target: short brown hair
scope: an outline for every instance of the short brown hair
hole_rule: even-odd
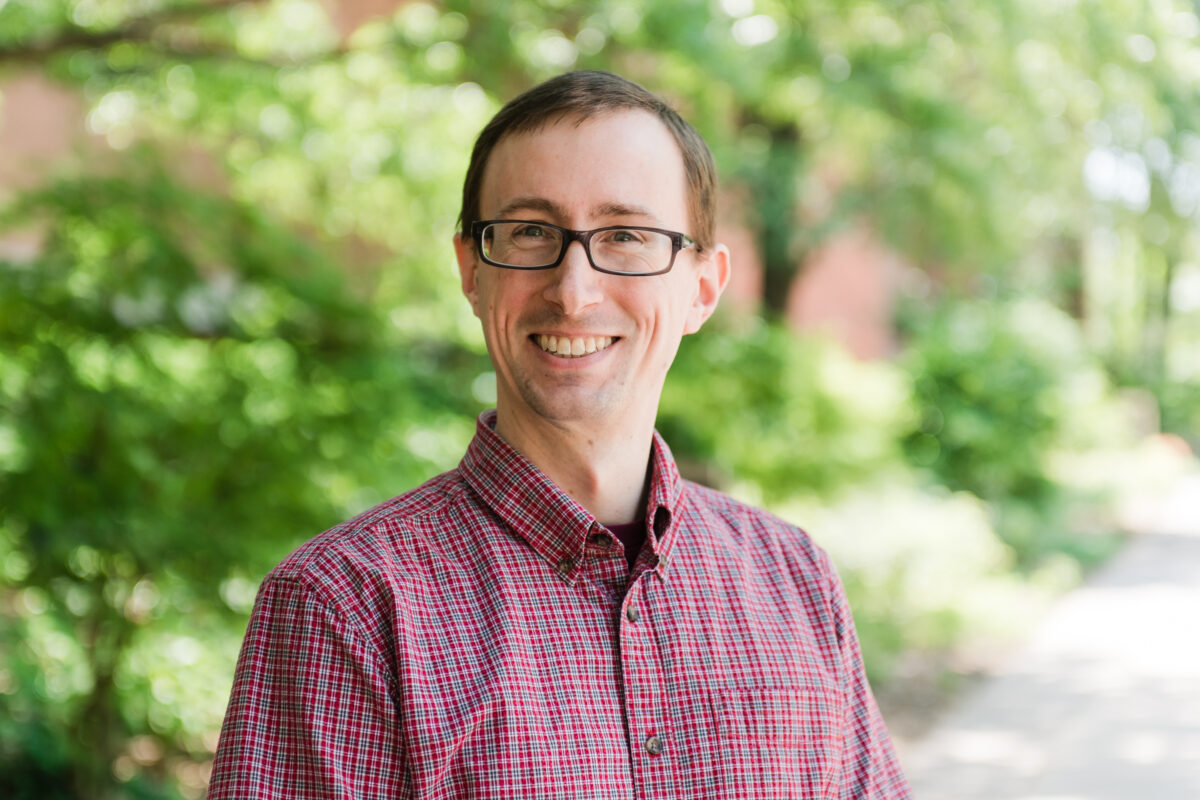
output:
[[[582,120],[604,113],[625,110],[645,110],[658,117],[674,137],[683,157],[689,193],[688,203],[693,230],[690,234],[701,249],[709,249],[715,240],[716,170],[710,150],[698,132],[665,102],[638,84],[609,72],[599,71],[575,71],[547,80],[509,101],[492,119],[477,137],[464,182],[462,206],[459,219],[462,235],[467,236],[473,223],[480,218],[480,194],[487,161],[498,142],[508,135],[533,131],[559,118],[570,117]]]

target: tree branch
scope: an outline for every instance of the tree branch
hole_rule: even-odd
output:
[[[0,48],[0,65],[17,63],[38,64],[59,53],[82,49],[99,49],[122,41],[149,42],[153,40],[159,26],[205,16],[242,3],[260,3],[264,0],[203,0],[181,5],[166,7],[155,13],[132,19],[112,30],[96,32],[70,25],[60,30],[59,35],[45,40],[24,42],[16,46]]]

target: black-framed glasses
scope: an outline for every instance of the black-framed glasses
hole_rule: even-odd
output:
[[[571,243],[578,240],[583,247],[592,269],[609,274],[637,276],[659,275],[668,272],[672,267],[679,251],[696,245],[686,234],[657,228],[637,226],[611,226],[582,231],[569,229],[543,222],[522,220],[483,220],[472,223],[472,236],[478,251],[484,262],[501,268],[531,270],[555,268],[561,263]]]

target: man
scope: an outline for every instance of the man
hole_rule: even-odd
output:
[[[456,252],[464,293],[480,319],[497,378],[497,410],[480,416],[475,437],[459,467],[322,535],[286,559],[262,584],[243,649],[212,777],[210,798],[908,798],[909,793],[864,676],[852,620],[831,562],[798,528],[680,478],[670,452],[653,427],[664,379],[683,335],[697,331],[713,311],[729,276],[729,252],[714,240],[715,171],[707,147],[692,128],[644,88],[609,73],[581,72],[556,77],[510,102],[480,134],[468,169]]]

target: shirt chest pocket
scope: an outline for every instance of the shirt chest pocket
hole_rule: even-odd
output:
[[[802,688],[759,686],[720,689],[717,699],[720,775],[726,798],[791,798],[795,800],[824,800],[835,797],[841,770],[844,744],[845,702],[840,686],[823,683],[815,683]]]

